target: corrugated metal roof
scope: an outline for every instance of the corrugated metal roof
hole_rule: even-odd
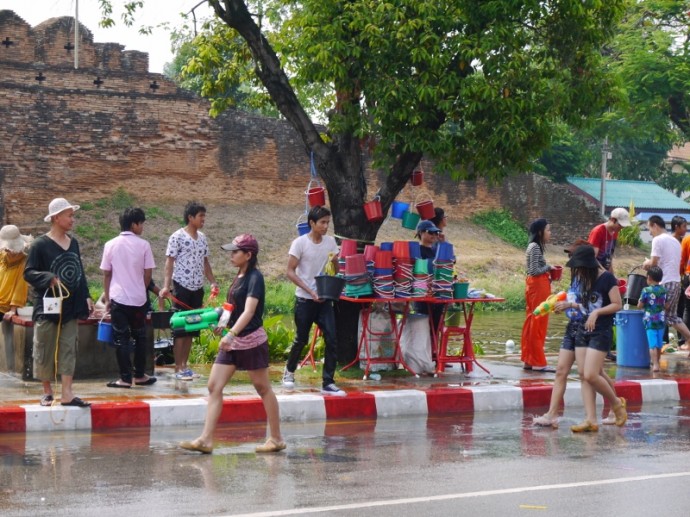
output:
[[[672,193],[652,182],[625,180],[606,180],[605,207],[629,207],[631,200],[635,203],[635,210],[646,209],[645,211],[656,210],[675,210],[681,212],[690,212],[690,205]],[[567,181],[574,186],[583,191],[598,201],[600,197],[601,180],[596,178],[568,177]]]

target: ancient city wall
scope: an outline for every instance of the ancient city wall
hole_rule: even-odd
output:
[[[232,110],[215,119],[209,118],[207,101],[177,87],[160,74],[148,73],[148,55],[113,43],[95,43],[89,29],[80,25],[79,68],[74,70],[74,24],[72,18],[55,18],[32,27],[11,11],[0,11],[0,216],[3,222],[30,229],[40,224],[49,200],[60,195],[84,202],[104,197],[121,187],[149,202],[181,201],[196,198],[208,203],[242,203],[258,200],[293,206],[296,214],[304,203],[304,190],[309,177],[308,155],[297,133],[285,122]],[[599,220],[595,207],[563,186],[533,175],[517,176],[493,187],[482,181],[458,182],[431,173],[431,166],[425,163],[427,174],[423,194],[433,198],[436,205],[445,207],[450,217],[460,217],[488,208],[506,207],[524,222],[540,215],[570,228],[567,235],[561,233],[563,240],[583,235]],[[375,192],[382,171],[370,171],[370,192]],[[407,201],[413,201],[417,193],[408,188],[401,196]]]

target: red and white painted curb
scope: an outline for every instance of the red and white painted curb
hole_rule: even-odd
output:
[[[400,416],[419,416],[466,412],[540,409],[549,405],[552,384],[530,386],[495,385],[404,390],[351,392],[345,397],[337,397],[298,393],[278,395],[281,420],[287,422],[303,422],[360,418],[384,418]],[[30,405],[6,406],[0,407],[0,433],[63,430],[99,430],[119,428],[202,425],[205,417],[207,402],[205,398],[190,399],[150,400],[110,403],[95,403],[89,408]],[[631,404],[690,401],[690,379],[676,380],[651,380],[623,381],[616,383],[616,392]],[[265,421],[266,416],[261,400],[255,396],[229,398],[225,400],[220,419],[221,423],[244,423]],[[569,382],[564,397],[565,407],[582,407],[580,382]]]

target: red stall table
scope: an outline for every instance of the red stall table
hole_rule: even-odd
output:
[[[461,363],[466,371],[471,372],[474,364],[490,373],[485,367],[478,363],[474,354],[471,331],[475,305],[479,303],[491,303],[504,302],[505,298],[465,298],[461,299],[425,297],[391,298],[356,298],[341,296],[342,300],[362,304],[361,313],[362,328],[355,359],[341,370],[346,370],[361,361],[365,362],[364,381],[368,378],[371,365],[378,364],[400,364],[411,373],[419,376],[405,363],[400,346],[400,339],[410,311],[410,303],[444,304],[439,330],[432,336],[432,353],[436,358],[436,375],[445,370],[446,363]],[[395,347],[392,355],[385,357],[371,357],[371,340],[383,337],[370,328],[369,322],[374,304],[384,304],[391,319],[391,332],[385,335],[395,340]],[[461,326],[446,326],[445,316],[448,306],[458,304],[463,320]],[[452,355],[448,354],[449,340],[454,336],[460,336],[463,342],[461,353]],[[433,326],[432,311],[429,311],[430,325]]]

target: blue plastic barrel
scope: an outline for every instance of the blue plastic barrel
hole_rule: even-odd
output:
[[[616,327],[616,343],[617,365],[627,367],[649,368],[650,364],[650,356],[648,343],[643,321],[644,312],[641,310],[624,310],[616,313],[614,320]]]

